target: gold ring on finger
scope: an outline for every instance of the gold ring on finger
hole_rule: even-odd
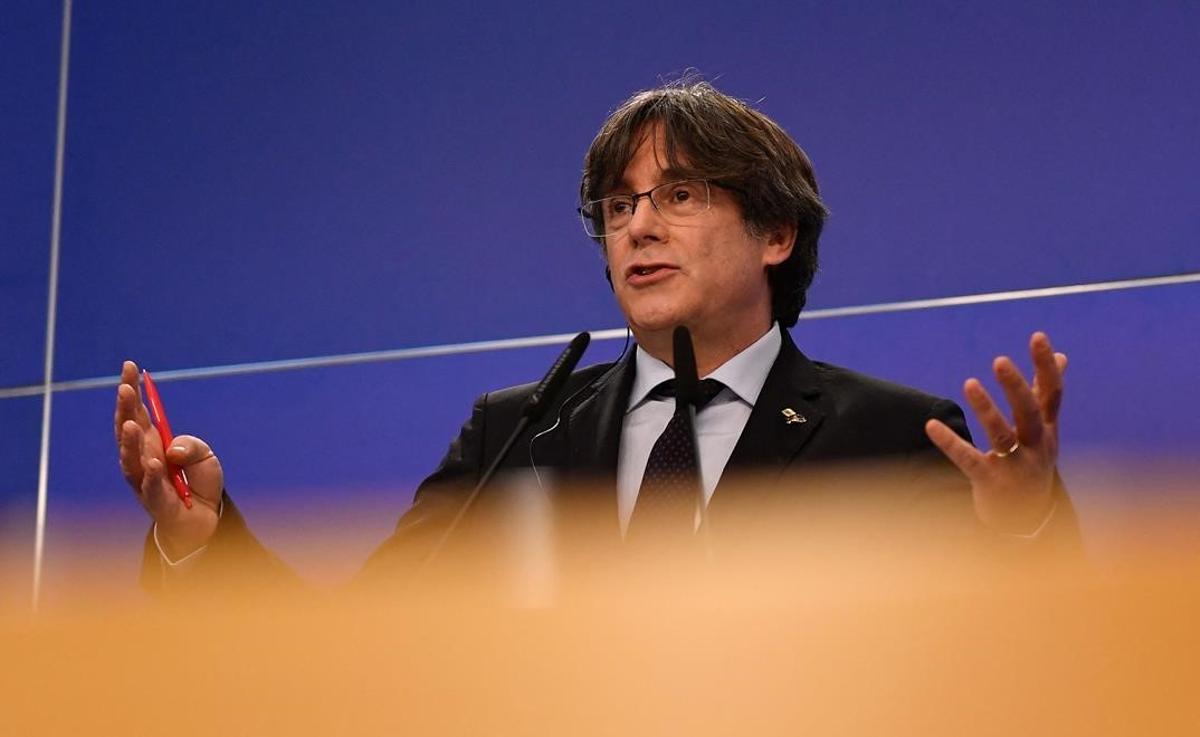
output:
[[[997,457],[1004,458],[1012,455],[1018,451],[1020,447],[1019,440],[1014,440],[1012,444],[1008,449],[1004,451],[993,449],[993,451]]]

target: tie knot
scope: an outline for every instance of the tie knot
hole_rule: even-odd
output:
[[[700,381],[697,400],[697,411],[701,410],[717,396],[726,386],[719,381],[714,379],[705,379]],[[669,379],[658,384],[651,392],[651,397],[658,398],[674,398],[676,394],[676,379]]]

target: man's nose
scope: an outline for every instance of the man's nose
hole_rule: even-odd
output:
[[[665,225],[661,215],[648,195],[641,198],[635,203],[627,231],[633,245],[640,245],[647,241],[657,241],[665,239]]]

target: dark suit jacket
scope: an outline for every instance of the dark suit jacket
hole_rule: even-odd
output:
[[[853,469],[888,461],[889,489],[870,501],[877,511],[911,510],[917,518],[931,502],[959,517],[959,528],[976,532],[968,484],[931,444],[924,432],[925,420],[938,417],[965,438],[970,439],[962,411],[955,403],[832,365],[810,361],[795,346],[786,330],[782,330],[783,345],[710,502],[709,519],[712,530],[746,529],[766,519],[777,523],[795,501],[841,499],[846,492],[821,471]],[[619,540],[615,488],[615,475],[622,424],[635,376],[632,352],[616,363],[597,365],[574,372],[560,398],[543,421],[522,434],[501,469],[528,469],[531,456],[539,471],[553,471],[561,501],[572,502],[571,494],[584,494],[600,525],[609,524],[613,539]],[[534,383],[485,394],[475,402],[472,413],[435,472],[418,488],[412,508],[401,517],[394,534],[376,551],[363,570],[366,578],[383,578],[419,564],[430,554],[465,498],[507,440]],[[225,514],[202,564],[216,578],[228,565],[277,565],[255,540],[228,497]],[[1055,521],[1056,539],[1077,535],[1073,509],[1063,493]],[[147,583],[153,587],[158,566],[152,544],[147,549]],[[756,483],[739,486],[739,476],[753,471]],[[784,410],[792,410],[797,418],[788,423]]]

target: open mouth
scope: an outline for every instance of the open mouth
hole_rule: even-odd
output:
[[[651,263],[632,266],[627,269],[627,279],[632,283],[642,283],[654,280],[659,277],[664,277],[672,272],[677,271],[677,267],[666,264],[658,263]]]

